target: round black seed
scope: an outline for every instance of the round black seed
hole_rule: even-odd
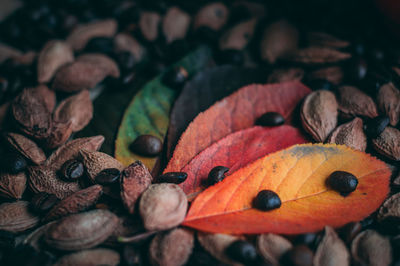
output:
[[[174,89],[179,90],[181,89],[187,80],[189,75],[186,69],[182,67],[174,67],[165,73],[162,79],[163,84]]]
[[[285,120],[283,116],[280,114],[276,112],[267,112],[258,118],[255,123],[256,125],[265,126],[276,126],[284,124]]]
[[[274,191],[268,190],[261,190],[257,195],[254,201],[254,207],[260,210],[265,211],[272,210],[280,207],[281,205],[281,201],[279,197]]]
[[[208,185],[213,185],[217,183],[222,181],[225,177],[225,173],[229,171],[229,168],[222,166],[216,166],[209,172],[208,179]]]
[[[109,185],[115,183],[119,180],[121,172],[118,169],[114,168],[109,168],[101,171],[95,178],[96,183],[103,185]]]
[[[243,64],[244,60],[244,56],[242,51],[238,50],[230,49],[225,49],[227,50],[220,51],[216,56],[216,60],[217,60],[219,64],[230,64],[237,65],[239,66]]]
[[[233,242],[226,250],[226,254],[231,258],[236,261],[247,264],[253,262],[257,259],[257,252],[254,246],[250,243],[246,241],[242,240],[240,240]]]
[[[374,118],[367,122],[366,125],[366,129],[365,131],[368,137],[373,138],[377,138],[385,129],[388,126],[390,121],[389,117],[385,116],[381,116]]]
[[[162,148],[162,143],[160,139],[154,136],[150,135],[142,135],[138,137],[134,140],[134,141],[130,146],[131,151],[140,155],[153,157],[157,155],[161,152]]]
[[[341,193],[348,193],[353,192],[356,188],[358,184],[358,180],[355,176],[350,173],[343,171],[335,171],[329,176],[327,180],[328,186],[332,188],[334,190]]]
[[[167,173],[160,175],[157,180],[160,183],[170,183],[179,184],[184,182],[187,178],[187,173],[183,172],[167,172]]]
[[[307,246],[303,245],[299,245],[294,247],[282,256],[281,260],[281,264],[283,265],[300,266],[312,266],[313,264],[313,253]]]
[[[39,193],[34,195],[32,198],[31,202],[33,210],[38,213],[41,214],[47,213],[53,206],[59,202],[59,200],[55,195],[46,193],[47,192],[41,192]]]
[[[84,167],[82,163],[80,161],[76,160],[72,159],[74,160],[69,160],[65,162],[60,171],[61,176],[66,180],[69,181],[74,181],[81,177],[84,173]]]

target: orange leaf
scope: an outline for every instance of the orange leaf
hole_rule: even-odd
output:
[[[361,220],[377,209],[386,197],[389,190],[389,180],[391,172],[385,163],[365,153],[353,150],[343,145],[323,144],[295,145],[288,149],[280,151],[262,158],[237,171],[216,185],[206,190],[195,199],[183,224],[204,231],[219,233],[240,234],[257,234],[261,233],[296,234],[321,230],[325,226],[339,227],[349,222]],[[330,190],[325,183],[328,176],[333,172],[338,170],[350,172],[358,178],[359,182],[357,189],[345,198],[337,192]],[[259,191],[265,189],[273,190],[278,194],[282,202],[281,208],[265,212],[252,208],[252,202]]]
[[[193,158],[200,152],[213,143],[233,132],[253,126],[255,119],[267,112],[277,112],[283,115],[289,123],[294,109],[303,98],[310,90],[299,82],[296,81],[276,84],[260,85],[253,84],[242,88],[236,92],[216,103],[204,112],[198,115],[182,135],[178,144],[175,149],[173,156],[164,172],[170,172],[179,171]]]

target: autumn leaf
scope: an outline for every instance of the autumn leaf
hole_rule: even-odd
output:
[[[180,171],[193,157],[213,143],[233,132],[253,126],[255,119],[267,112],[277,112],[283,115],[289,124],[292,116],[291,115],[296,107],[303,97],[310,93],[309,89],[299,82],[295,81],[276,84],[261,85],[257,84],[250,85],[242,88],[236,92],[216,103],[204,112],[199,114],[183,133],[171,159],[164,172],[169,172]]]
[[[319,231],[325,226],[339,227],[349,222],[361,220],[377,209],[386,197],[389,190],[389,179],[391,172],[385,163],[365,153],[351,149],[343,145],[325,144],[306,144],[293,146],[288,149],[280,151],[262,158],[237,171],[216,185],[209,188],[202,193],[195,199],[183,224],[203,231],[219,233],[242,234],[276,233],[281,234],[296,234]],[[326,179],[331,173],[338,170],[350,172],[358,178],[359,182],[357,189],[346,197],[326,187]],[[278,194],[282,202],[281,208],[265,212],[252,208],[252,202],[259,191],[265,189],[273,190]]]
[[[183,190],[188,196],[190,200],[206,188],[206,183],[210,170],[217,166],[224,166],[230,169],[226,176],[254,161],[270,153],[281,150],[296,144],[306,143],[307,139],[299,130],[290,126],[285,125],[277,127],[255,127],[239,131],[231,134],[210,146],[200,153],[188,164],[181,170],[188,174],[186,181],[180,185]]]

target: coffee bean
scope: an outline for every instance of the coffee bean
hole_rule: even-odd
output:
[[[253,262],[257,259],[257,252],[254,246],[250,243],[246,241],[242,240],[234,241],[231,245],[230,244],[226,250],[226,254],[231,258],[236,261],[247,264]]]
[[[119,180],[121,172],[118,169],[114,168],[109,168],[101,171],[95,178],[96,183],[103,185],[109,185],[115,183]]]
[[[230,49],[225,49],[227,50],[220,51],[216,56],[216,60],[217,60],[219,64],[230,64],[239,66],[243,65],[244,61],[244,56],[242,51],[238,50]]]
[[[209,172],[208,179],[208,185],[213,185],[217,183],[222,181],[225,177],[225,173],[229,171],[229,168],[222,166],[216,166]]]
[[[140,155],[152,157],[157,155],[161,152],[162,148],[162,143],[160,139],[154,136],[150,135],[142,135],[138,137],[134,140],[134,141],[130,146],[131,151]]]
[[[44,214],[48,212],[53,206],[59,202],[59,200],[55,195],[46,193],[47,192],[41,192],[34,195],[31,201],[33,210],[37,213],[42,214]]]
[[[348,193],[353,192],[356,188],[358,184],[358,180],[355,176],[350,173],[342,171],[335,171],[329,176],[327,180],[328,186],[332,188],[332,189],[341,193]]]
[[[254,201],[254,207],[260,210],[265,211],[272,210],[280,207],[281,205],[281,201],[279,197],[274,191],[268,190],[263,190],[259,192]]]
[[[67,181],[74,181],[81,177],[84,173],[84,167],[82,163],[80,161],[72,159],[65,162],[60,171],[61,176]]]
[[[187,173],[183,172],[169,172],[164,174],[163,174],[158,177],[157,180],[160,183],[170,183],[179,184],[184,182],[187,178]]]
[[[312,266],[313,264],[313,253],[307,246],[303,245],[299,245],[294,247],[282,256],[281,261],[282,265],[299,266]]]
[[[389,117],[385,116],[380,116],[372,119],[366,123],[366,129],[365,131],[368,137],[373,138],[377,138],[385,129],[389,124],[390,120]]]
[[[182,67],[174,67],[165,73],[162,79],[163,84],[174,89],[179,90],[181,89],[187,80],[189,75],[186,69]]]
[[[280,114],[276,112],[267,112],[258,118],[255,123],[256,125],[265,126],[276,126],[284,124],[285,120],[283,116]]]

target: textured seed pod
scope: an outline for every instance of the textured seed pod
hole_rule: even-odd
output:
[[[95,185],[76,192],[65,198],[53,207],[47,214],[44,218],[44,222],[45,221],[55,220],[68,215],[78,213],[86,210],[95,204],[102,194],[103,193],[102,186],[98,185]]]
[[[92,65],[97,67],[103,69],[105,74],[110,76],[116,78],[120,77],[120,72],[117,64],[114,60],[107,56],[103,54],[97,53],[88,53],[86,54],[80,55],[76,60],[80,62],[83,62],[92,64]]]
[[[348,86],[343,86],[338,88],[339,94],[338,102],[339,104],[339,110],[345,115],[349,117],[354,116],[360,116],[372,118],[378,116],[377,107],[372,98],[367,95],[356,87]]]
[[[118,221],[118,217],[108,210],[94,210],[92,211],[70,215],[54,223],[45,233],[45,240],[47,244],[54,248],[62,250],[76,250],[87,249],[98,245],[105,241],[110,236],[117,225]]]
[[[300,68],[290,68],[286,69],[277,69],[272,72],[268,77],[268,83],[278,83],[297,80],[300,81],[303,79],[304,74],[304,70]]]
[[[257,19],[252,19],[247,21],[239,23],[226,31],[221,37],[219,41],[219,46],[220,50],[232,49],[236,50],[240,50],[244,49],[251,40],[253,36],[257,22]]]
[[[400,132],[398,129],[391,127],[386,127],[384,131],[376,138],[372,140],[372,144],[375,150],[386,157],[387,157],[393,160],[399,161],[400,159]]]
[[[314,261],[313,265],[317,266],[336,265],[344,265],[342,266],[350,265],[350,256],[349,252],[346,247],[345,243],[340,239],[332,227],[325,227],[325,234],[322,240],[319,244],[316,252],[314,257]]]
[[[140,16],[139,23],[139,27],[144,38],[149,41],[154,41],[156,40],[158,36],[158,32],[159,24],[161,20],[161,16],[158,13],[150,11],[143,11]]]
[[[327,140],[328,143],[342,144],[354,149],[362,151],[365,151],[367,146],[367,138],[364,132],[363,127],[363,120],[357,117],[351,121],[347,123],[341,125],[336,128],[332,133]]]
[[[121,174],[121,197],[123,202],[129,213],[133,214],[135,211],[136,203],[140,196],[148,187],[152,181],[152,177],[147,168],[142,162],[136,161],[123,170]]]
[[[6,60],[10,58],[12,58],[17,57],[22,55],[22,52],[14,48],[3,43],[0,43],[0,64],[2,63]]]
[[[66,122],[72,122],[72,131],[74,132],[79,131],[85,127],[89,123],[92,118],[93,114],[93,105],[91,100],[90,95],[88,90],[84,90],[79,93],[75,95],[69,97],[62,101],[54,112],[53,117],[55,121]]]
[[[117,22],[113,19],[108,19],[106,20],[98,21],[76,27],[70,34],[67,38],[67,43],[75,50],[82,50],[91,39],[97,37],[111,37],[115,35],[117,31],[118,26]]]
[[[30,202],[22,201],[19,201],[11,203],[4,203],[0,205],[0,230],[2,230],[15,233],[24,231],[34,227],[39,223],[39,218],[30,213],[28,206]]]
[[[141,61],[144,57],[146,53],[145,47],[144,47],[135,39],[130,35],[125,33],[120,33],[115,36],[114,41],[114,45],[116,52],[125,51],[129,52],[134,55],[134,57],[137,62]]]
[[[398,123],[400,119],[400,91],[395,87],[393,83],[388,83],[383,85],[382,85],[379,90],[377,98],[378,105],[381,111],[387,115],[388,115],[390,119],[390,124],[395,127]]]
[[[325,47],[309,47],[307,48],[300,49],[288,55],[286,59],[292,62],[307,64],[317,64],[336,63],[351,58],[351,54],[343,52],[333,49]]]
[[[140,215],[141,215],[145,228],[150,231],[153,230],[163,230],[175,227],[183,221],[185,217],[188,205],[186,195],[178,185],[174,184],[162,183],[164,184],[156,184],[150,185],[148,189],[142,194],[139,204]]]
[[[152,265],[175,266],[179,266],[185,264],[189,258],[192,252],[194,244],[194,236],[193,232],[182,228],[178,228],[171,231],[158,233],[153,239],[150,244],[149,253],[150,261]]]
[[[225,25],[228,19],[229,11],[227,7],[223,3],[219,2],[214,2],[216,3],[211,3],[202,7],[202,8],[198,10],[197,14],[195,15],[193,27],[195,30],[201,27],[207,27],[212,29],[218,31]]]
[[[44,249],[42,239],[45,233],[48,229],[54,222],[51,222],[41,226],[33,231],[28,235],[25,237],[22,243],[24,245],[28,245],[34,249],[35,250],[39,252]]]
[[[260,48],[261,58],[271,63],[275,63],[278,59],[296,50],[298,45],[299,38],[299,34],[297,29],[291,24],[285,20],[280,20],[268,26],[264,31],[262,39],[260,44]]]
[[[50,113],[53,112],[54,108],[56,104],[56,96],[54,91],[49,89],[47,86],[42,84],[43,85],[39,85],[31,90],[33,90],[33,91],[37,98],[43,99],[44,102],[47,109]]]
[[[392,259],[392,252],[391,245],[389,239],[372,230],[367,230],[360,233],[353,241],[351,247],[351,252],[353,260],[356,266],[357,265],[382,266],[387,266],[391,265]]]
[[[116,266],[120,264],[120,257],[119,253],[113,250],[109,249],[101,248],[96,248],[98,249],[85,250],[69,254],[62,257],[53,265],[56,266],[68,266],[85,265],[89,266],[90,265],[99,265]]]
[[[21,199],[24,192],[26,188],[27,182],[27,178],[25,172],[20,172],[22,173],[14,174],[4,173],[0,173],[0,195],[3,197],[13,199]]]
[[[38,75],[38,83],[46,83],[50,81],[58,68],[65,64],[73,61],[74,57],[73,52],[70,46],[66,43],[62,41],[58,40],[52,40],[47,43],[39,54],[37,67]]]
[[[327,67],[316,70],[312,72],[307,75],[307,79],[312,80],[317,80],[315,79],[322,80],[326,80],[330,82],[335,85],[339,85],[343,80],[344,74],[342,68],[337,66],[333,66],[331,67]]]
[[[300,114],[303,127],[316,141],[321,142],[325,141],[325,140],[336,126],[337,124],[337,109],[338,107],[335,96],[332,92],[328,91],[321,90],[319,91],[315,91],[310,94],[306,97],[304,102],[301,108]]]
[[[272,265],[279,265],[279,261],[283,254],[284,254],[292,248],[292,243],[285,238],[281,236],[273,234],[262,234],[257,237],[257,249],[259,253],[267,263],[269,263]]]
[[[53,149],[58,147],[67,142],[67,141],[70,137],[72,133],[72,121],[63,122],[53,121],[50,135],[47,138],[45,142],[47,148],[49,149]]]
[[[340,48],[346,48],[346,47],[350,46],[350,42],[336,38],[336,37],[326,33],[322,32],[309,32],[307,36],[308,41],[311,46],[317,46],[335,48],[339,49]]]
[[[394,219],[392,220],[400,219],[400,193],[397,193],[386,199],[382,206],[380,208],[378,214],[378,219],[379,221],[383,221],[387,219]]]
[[[163,18],[162,25],[162,29],[167,43],[171,43],[175,40],[186,38],[185,37],[190,25],[191,19],[190,15],[177,7],[170,7]]]
[[[37,165],[41,164],[46,160],[46,156],[43,151],[36,143],[22,135],[15,133],[10,133],[6,134],[6,139],[11,146],[26,158],[30,161]]]

